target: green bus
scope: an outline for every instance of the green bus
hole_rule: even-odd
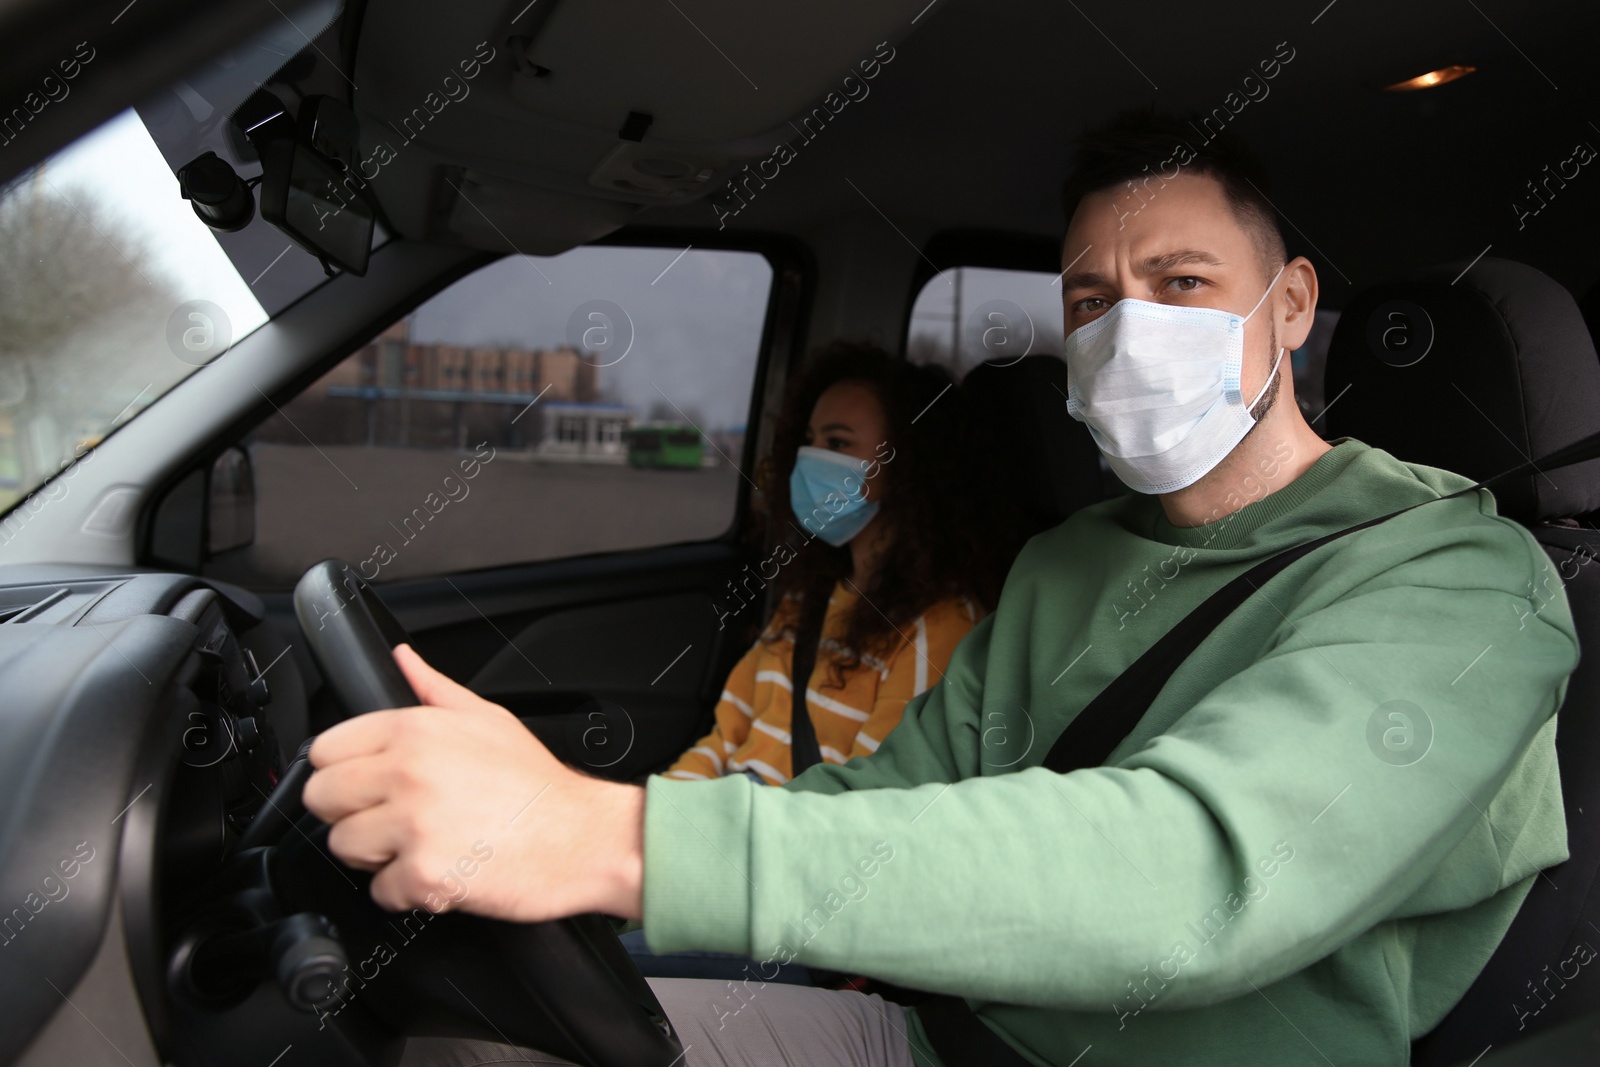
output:
[[[687,424],[660,424],[624,430],[629,465],[639,468],[666,468],[691,469],[701,467],[705,441],[697,429]]]

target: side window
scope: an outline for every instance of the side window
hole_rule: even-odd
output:
[[[1057,273],[1051,272],[964,267],[945,269],[927,281],[913,302],[906,353],[912,362],[939,364],[959,379],[976,365],[989,360],[1007,360],[1029,354],[1061,354],[1063,335],[1063,314]]]
[[[553,257],[509,256],[457,282],[390,326],[262,423],[247,439],[256,491],[255,543],[213,559],[205,572],[258,589],[287,589],[312,562],[337,555],[378,581],[716,538],[736,517],[740,458],[773,272],[765,257],[746,251],[595,246]]]

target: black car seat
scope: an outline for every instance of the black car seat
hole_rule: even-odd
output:
[[[1067,369],[1065,362],[1055,355],[1033,355],[981,363],[966,374],[963,383],[978,431],[998,456],[1006,490],[1023,512],[1031,535],[1058,524],[1077,510],[1107,497],[1098,450],[1085,426],[1070,417],[1066,409]]]
[[[1585,294],[1579,299],[1579,306],[1588,327],[1592,339],[1600,345],[1600,281],[1589,287]]]
[[[1576,302],[1563,287],[1531,266],[1485,258],[1464,273],[1465,263],[1444,265],[1370,289],[1347,305],[1332,340],[1327,364],[1328,432],[1335,437],[1353,437],[1404,459],[1484,479],[1600,431],[1600,362]],[[1526,525],[1550,556],[1570,604],[1583,655],[1557,718],[1557,745],[1570,857],[1537,879],[1506,936],[1461,1001],[1434,1030],[1414,1041],[1412,1062],[1420,1067],[1466,1063],[1486,1050],[1600,1010],[1600,961],[1582,966],[1600,946],[1600,602],[1600,532],[1572,518],[1600,510],[1600,459],[1510,481],[1495,493],[1499,512]]]

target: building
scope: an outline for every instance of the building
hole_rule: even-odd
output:
[[[543,409],[542,434],[534,450],[539,455],[554,458],[599,460],[621,463],[627,458],[624,434],[633,421],[633,411],[625,405],[591,402],[556,401],[540,404]]]
[[[287,443],[354,444],[462,448],[469,442],[487,441],[498,447],[528,450],[565,459],[590,458],[611,461],[625,454],[621,434],[632,422],[632,413],[622,406],[598,404],[598,369],[573,347],[531,348],[418,343],[410,338],[410,319],[401,319],[336,366],[292,403],[291,419],[275,415],[257,431],[257,439]],[[551,404],[567,404],[563,421],[545,417]]]

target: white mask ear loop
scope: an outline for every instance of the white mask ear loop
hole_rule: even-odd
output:
[[[1255,407],[1267,390],[1274,382],[1283,355],[1286,350],[1280,347],[1271,370],[1266,381],[1256,396],[1246,407],[1246,411],[1252,413],[1252,420]],[[1247,322],[1260,307],[1275,286],[1287,265],[1285,262],[1278,270],[1256,303],[1241,322]]]
[[[1247,322],[1255,313],[1270,293],[1286,268],[1286,262],[1278,270],[1256,303],[1243,319],[1242,322]]]

